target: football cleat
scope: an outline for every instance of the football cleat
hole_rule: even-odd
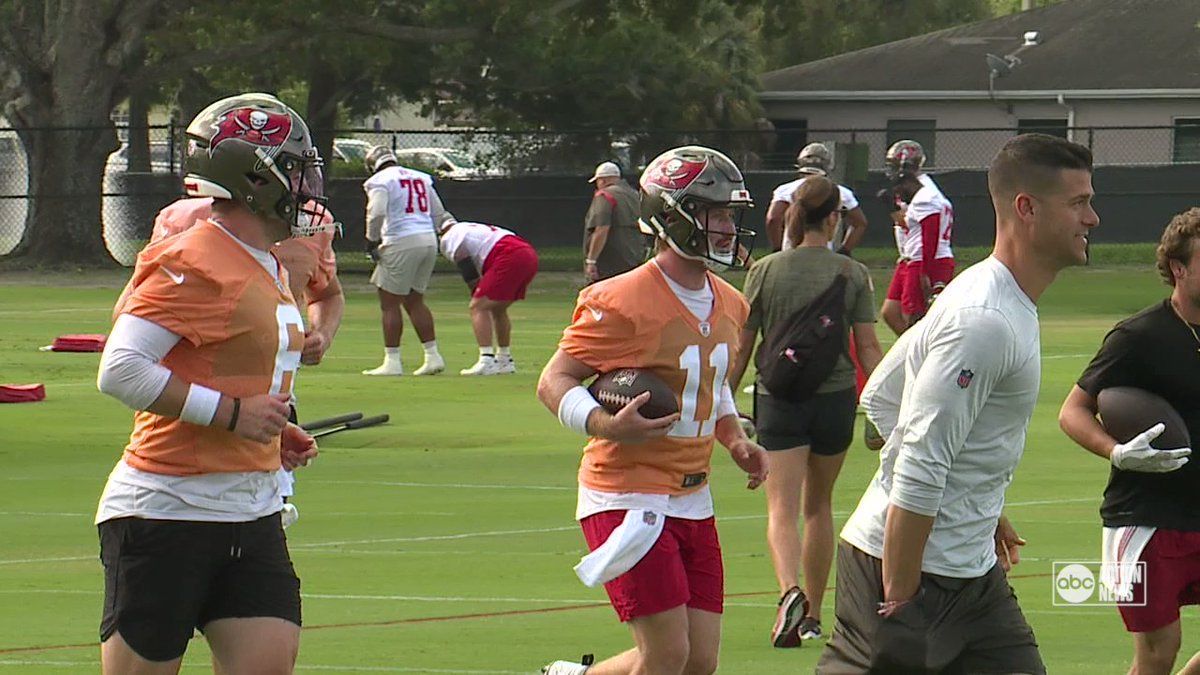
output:
[[[594,658],[592,654],[585,654],[579,663],[558,660],[542,667],[541,672],[544,675],[584,675],[594,662]]]
[[[385,363],[373,369],[362,371],[362,374],[372,376],[398,376],[403,375],[403,366],[398,362],[385,362]]]
[[[481,358],[469,368],[460,370],[460,375],[471,376],[489,376],[499,374],[498,366],[494,358],[489,357],[487,358]]]
[[[514,361],[510,358],[501,358],[497,357],[495,361],[496,365],[496,374],[515,374],[517,371]]]
[[[414,376],[435,375],[445,370],[445,363],[443,359],[440,355],[435,355],[431,356],[426,356],[425,360],[422,366],[417,369],[413,373]]]

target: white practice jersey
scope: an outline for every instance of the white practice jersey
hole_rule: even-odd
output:
[[[515,235],[511,231],[496,226],[471,222],[457,222],[442,235],[440,242],[440,248],[443,255],[453,262],[469,257],[474,263],[476,269],[482,272],[485,261],[496,243],[506,236]]]
[[[1005,492],[1023,452],[1027,428],[1038,395],[1040,380],[1040,342],[1037,308],[1018,285],[1008,268],[991,256],[957,276],[942,293],[928,315],[906,332],[902,353],[904,364],[902,400],[894,413],[897,423],[880,453],[880,467],[841,533],[842,539],[875,557],[883,558],[885,518],[890,504],[935,519],[924,553],[923,571],[958,578],[982,577],[996,562],[993,535],[1005,501]]]
[[[891,435],[898,422],[898,416],[903,394],[906,353],[916,331],[909,330],[902,334],[883,357],[865,384],[859,398],[859,405],[869,421],[873,424],[884,439]]]
[[[953,223],[953,206],[933,180],[927,174],[920,174],[919,179],[923,186],[916,194],[907,206],[904,224],[897,227],[903,232],[896,237],[902,242],[901,255],[910,260],[923,260],[922,228],[921,222],[931,216],[936,216],[938,227],[937,249],[934,259],[949,258],[953,257],[951,242]]]
[[[792,203],[794,193],[809,176],[805,176],[780,185],[775,188],[772,195],[772,202],[782,202],[788,204]],[[838,185],[841,199],[840,211],[846,212],[859,207],[859,203],[853,191],[842,185]],[[789,236],[785,229],[783,248],[785,250],[793,247],[795,243],[791,241]],[[832,250],[836,250],[838,238],[835,236],[835,241],[831,241],[828,247]]]
[[[368,195],[375,190],[385,190],[387,194],[387,214],[381,237],[383,243],[387,244],[406,237],[427,237],[432,245],[436,240],[436,230],[434,220],[435,205],[440,204],[430,175],[422,172],[399,166],[392,166],[377,172],[365,181],[364,188]]]

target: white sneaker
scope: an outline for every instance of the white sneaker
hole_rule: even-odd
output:
[[[584,675],[593,662],[593,657],[589,654],[584,656],[583,663],[572,662],[559,660],[542,667],[541,672],[544,675]]]
[[[281,513],[281,520],[283,529],[286,529],[293,524],[299,519],[299,515],[297,507],[293,504],[289,502],[284,504]]]
[[[515,362],[510,358],[495,358],[495,374],[514,374],[518,371],[515,366]]]
[[[425,360],[422,366],[412,372],[414,376],[435,375],[445,370],[445,363],[443,358],[438,354],[433,356],[426,356]]]
[[[460,375],[473,376],[488,376],[498,374],[497,364],[494,358],[480,358],[474,365],[469,368],[460,370]]]
[[[376,368],[362,371],[362,374],[372,376],[398,376],[403,375],[403,370],[402,365],[398,362],[386,362]]]

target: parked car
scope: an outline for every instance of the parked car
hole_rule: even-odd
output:
[[[471,156],[461,151],[450,148],[427,147],[425,148],[408,148],[395,151],[399,163],[404,166],[426,172],[441,178],[456,180],[479,178],[496,177],[504,175],[504,171],[500,169],[480,167]]]
[[[333,149],[334,161],[346,162],[360,167],[363,166],[365,157],[367,153],[373,146],[371,143],[360,139],[350,138],[335,138]]]

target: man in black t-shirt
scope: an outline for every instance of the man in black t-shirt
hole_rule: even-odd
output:
[[[1143,675],[1171,672],[1181,643],[1180,606],[1200,603],[1200,461],[1188,462],[1190,449],[1156,449],[1149,444],[1164,430],[1161,423],[1121,445],[1106,432],[1096,418],[1098,394],[1108,386],[1133,386],[1164,397],[1182,416],[1192,439],[1200,438],[1200,207],[1177,215],[1166,228],[1157,249],[1157,267],[1165,282],[1174,287],[1170,297],[1118,323],[1106,336],[1102,346],[1064,402],[1058,420],[1067,435],[1090,452],[1110,460],[1113,465],[1101,508],[1104,531],[1104,558],[1106,562],[1145,562],[1142,581],[1115,588],[1118,593],[1129,592],[1145,606],[1118,605],[1127,630],[1135,635],[1134,672]],[[1200,673],[1200,654],[1196,654],[1181,673]]]

